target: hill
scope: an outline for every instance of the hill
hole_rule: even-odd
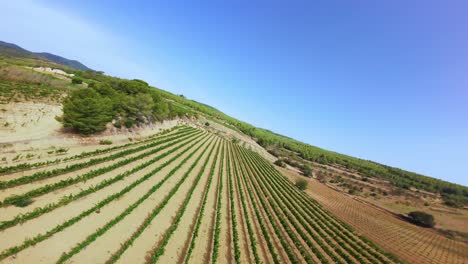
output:
[[[2,41],[0,41],[0,55],[4,55],[12,57],[25,58],[35,59],[40,60],[44,60],[52,62],[65,66],[78,70],[89,71],[87,70],[92,70],[80,62],[76,60],[72,60],[53,54],[45,52],[32,52],[25,49],[15,44],[10,43]]]
[[[412,263],[462,263],[467,256],[467,244],[454,239],[467,234],[468,211],[461,208],[466,204],[467,188],[462,186],[376,163],[325,150],[238,120],[211,106],[153,87],[141,80],[129,80],[108,76],[100,72],[76,70],[31,53],[13,44],[6,43],[0,56],[0,191],[0,246],[0,262],[27,263],[39,259],[45,262],[72,263],[156,263],[176,262],[267,263],[401,263],[400,259]],[[428,229],[410,223],[401,209],[428,212],[436,216],[436,227]],[[46,65],[63,71],[45,72],[37,67]]]
[[[92,70],[80,62],[76,60],[72,60],[64,58],[60,56],[49,53],[43,52],[35,52],[34,54],[45,58],[49,60],[63,65],[68,66],[75,69],[87,71],[88,70]]]

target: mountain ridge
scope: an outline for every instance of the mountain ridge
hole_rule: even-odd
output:
[[[93,70],[77,60],[70,59],[54,54],[47,52],[32,52],[21,47],[15,44],[3,41],[0,40],[0,54],[5,54],[9,56],[16,57],[25,57],[30,58],[45,59],[52,62],[62,65],[70,67],[74,69],[86,71],[91,71]]]

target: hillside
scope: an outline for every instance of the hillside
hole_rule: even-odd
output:
[[[45,52],[32,52],[22,48],[20,46],[6,42],[0,40],[0,54],[6,56],[35,59],[40,60],[44,60],[56,63],[65,66],[78,70],[89,71],[87,70],[92,70],[80,62],[75,60],[71,60],[60,56]]]
[[[462,186],[377,163],[325,150],[238,120],[208,105],[151,86],[143,80],[129,80],[108,76],[100,72],[78,70],[27,52],[12,44],[4,44],[0,52],[0,238],[0,263],[157,263],[385,263],[463,263],[467,258],[468,187]],[[424,228],[412,223],[408,217],[409,211],[425,211],[437,217],[435,228]],[[43,71],[43,67],[50,67],[52,71]]]

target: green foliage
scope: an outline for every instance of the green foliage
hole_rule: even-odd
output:
[[[205,126],[210,126],[210,123],[209,122],[205,122]]]
[[[72,79],[72,83],[75,84],[82,84],[83,82],[83,80],[77,77],[73,77]]]
[[[70,128],[83,135],[87,135],[105,130],[106,124],[112,120],[113,114],[111,100],[102,96],[94,90],[90,88],[83,88],[71,92],[68,98],[64,101],[63,108],[63,124],[65,128]]]
[[[34,201],[29,197],[22,197],[17,199],[12,202],[12,204],[18,207],[25,207],[32,203]]]
[[[300,179],[296,181],[295,185],[298,189],[302,190],[306,190],[308,186],[308,182],[306,180]]]
[[[313,175],[312,168],[310,166],[306,165],[304,165],[301,170],[305,176],[310,177],[314,176]]]
[[[65,148],[59,148],[55,150],[55,153],[59,154],[63,154],[68,152],[69,149]]]
[[[274,163],[276,165],[280,167],[286,168],[284,167],[286,167],[286,163],[282,160],[281,159],[277,159]]]
[[[435,225],[435,221],[433,215],[424,212],[418,211],[412,211],[414,212],[410,212],[408,215],[412,220],[414,223],[425,227],[434,227]]]
[[[110,140],[106,139],[107,140],[100,140],[99,144],[102,145],[110,145],[114,143]]]

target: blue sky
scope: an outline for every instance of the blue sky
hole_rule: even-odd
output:
[[[465,13],[468,8],[467,1],[337,1],[109,1],[40,1],[2,1],[2,22],[0,26],[0,39],[17,44],[32,51],[45,51],[79,60],[88,66],[119,77],[144,79],[153,85],[211,105],[237,118],[323,148],[379,162],[454,182],[468,185],[468,19]]]

